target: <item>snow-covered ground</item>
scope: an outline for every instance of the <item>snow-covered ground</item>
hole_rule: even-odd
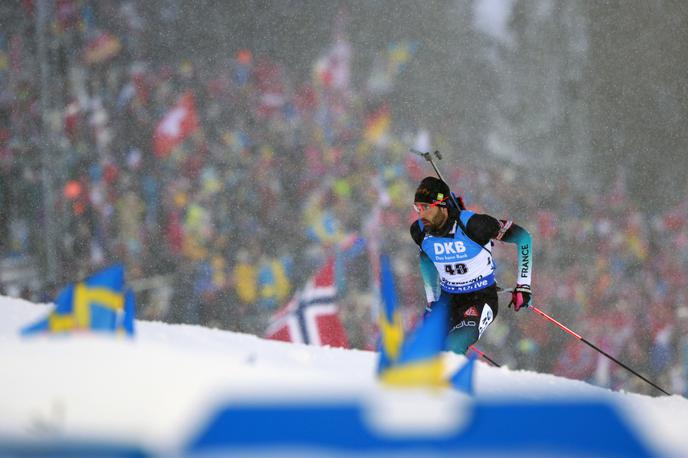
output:
[[[679,396],[653,398],[637,394],[612,392],[579,382],[544,374],[490,367],[477,361],[474,376],[475,398],[448,390],[391,390],[379,385],[374,375],[377,355],[371,352],[303,346],[264,340],[253,336],[192,326],[137,321],[137,335],[133,340],[87,335],[23,338],[18,335],[22,327],[46,315],[53,307],[0,296],[0,443],[13,450],[60,442],[127,444],[157,455],[177,454],[198,435],[218,404],[294,400],[310,401],[357,398],[370,407],[370,421],[377,429],[399,435],[412,430],[413,434],[432,433],[456,426],[469,404],[506,401],[520,403],[563,400],[612,402],[652,451],[659,456],[688,456],[688,400]],[[503,429],[518,430],[523,436],[540,434],[544,424],[507,424],[494,426],[495,436]],[[463,356],[446,355],[450,367],[458,367],[466,361]],[[581,440],[586,440],[585,425],[581,425]]]

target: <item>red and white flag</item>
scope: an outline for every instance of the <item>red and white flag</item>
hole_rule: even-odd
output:
[[[188,91],[180,97],[177,103],[163,118],[156,127],[153,138],[153,148],[156,155],[160,157],[167,156],[189,136],[196,132],[199,127],[199,121],[196,109],[194,96],[192,92]]]
[[[349,21],[348,15],[343,11],[339,11],[335,17],[334,32],[334,41],[326,53],[315,62],[315,74],[317,81],[325,87],[341,90],[348,90],[351,78],[352,47],[346,32],[346,26]]]
[[[322,268],[310,279],[302,290],[296,292],[293,298],[283,307],[274,314],[265,335],[269,339],[323,346],[349,348],[348,337],[339,317],[338,308],[336,301],[335,262],[334,257],[330,257]]]

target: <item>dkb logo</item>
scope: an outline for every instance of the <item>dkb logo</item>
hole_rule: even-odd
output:
[[[434,243],[434,250],[436,255],[449,254],[455,254],[462,253],[466,251],[463,241],[454,241],[452,242],[448,242]]]

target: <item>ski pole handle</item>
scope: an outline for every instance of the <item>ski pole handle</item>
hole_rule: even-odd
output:
[[[432,156],[430,152],[422,152],[412,148],[411,147],[410,151],[415,154],[419,155],[431,164],[439,179],[446,183],[444,179],[433,161]],[[442,157],[440,153],[437,149],[435,152],[436,157],[441,161]]]

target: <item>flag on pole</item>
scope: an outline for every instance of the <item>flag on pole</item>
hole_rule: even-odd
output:
[[[416,42],[406,40],[402,41],[389,43],[387,47],[386,52],[378,54],[373,63],[370,75],[367,82],[367,87],[368,91],[374,94],[381,95],[388,94],[394,87],[396,81],[414,54],[418,46]]]
[[[387,140],[389,130],[391,122],[391,112],[388,104],[384,104],[369,115],[366,120],[365,125],[364,138],[371,144],[379,146],[383,145]]]
[[[83,52],[83,59],[88,65],[102,63],[118,55],[122,49],[122,45],[119,38],[103,30],[87,42]]]
[[[442,359],[442,353],[444,349],[447,332],[447,322],[448,310],[446,302],[439,302],[434,306],[432,311],[408,337],[404,339],[399,355],[394,363],[382,369],[379,374],[381,381],[387,385],[409,387],[446,387],[448,383],[444,375],[444,363]]]
[[[390,274],[388,262],[383,256],[381,264],[382,270],[383,311],[380,318],[380,353],[378,367],[378,378],[386,385],[400,387],[450,387],[470,395],[474,394],[473,381],[474,357],[470,357],[466,363],[447,378],[442,352],[445,348],[447,331],[448,307],[446,301],[438,301],[428,315],[408,337],[404,337],[404,331],[398,314],[394,309],[395,299],[392,285],[389,280]]]
[[[380,353],[378,368],[378,375],[392,365],[398,360],[403,342],[404,336],[403,324],[401,315],[397,309],[397,300],[393,276],[388,255],[382,255],[380,258],[380,290],[382,302],[379,312],[378,326],[380,333],[380,341],[379,345]]]
[[[439,300],[433,305],[432,310],[408,337],[405,337],[402,320],[397,307],[397,299],[389,256],[383,255],[380,258],[380,287],[382,303],[379,315],[379,356],[377,374],[382,383],[392,386],[403,387],[450,387],[470,395],[473,395],[473,370],[475,358],[469,358],[466,364],[456,371],[447,380],[442,352],[445,350],[449,312],[446,300]]]
[[[331,256],[315,275],[310,279],[302,290],[296,292],[290,301],[274,314],[265,336],[270,339],[321,346],[327,346],[349,348],[349,343],[346,331],[340,320],[338,307],[336,303],[337,293],[335,277],[335,258]]]
[[[158,124],[155,129],[153,139],[153,150],[158,157],[163,157],[167,156],[187,138],[198,130],[200,126],[199,120],[196,108],[194,94],[190,91],[188,91],[181,96],[176,104],[163,118]]]
[[[314,71],[315,81],[320,85],[327,88],[332,88],[340,90],[347,90],[350,84],[351,77],[352,47],[346,32],[346,25],[348,21],[348,17],[343,11],[339,11],[335,18],[335,23],[333,28],[334,40],[325,54],[316,61],[314,67]]]

